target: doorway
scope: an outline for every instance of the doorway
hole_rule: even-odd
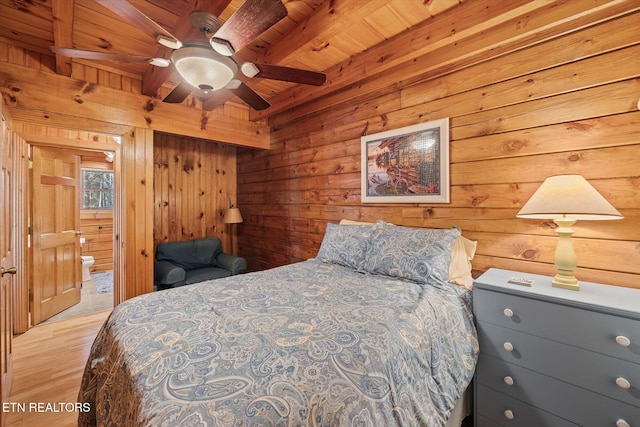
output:
[[[114,151],[101,151],[32,145],[31,154],[32,158],[30,227],[31,231],[30,257],[34,267],[29,286],[31,297],[30,307],[31,325],[55,321],[113,308],[114,304],[113,279],[114,261],[114,206],[115,192],[113,163],[115,156]],[[50,244],[43,250],[42,242],[46,238],[60,241],[59,247],[52,248]]]

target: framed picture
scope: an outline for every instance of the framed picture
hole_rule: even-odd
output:
[[[428,122],[361,137],[361,199],[363,203],[449,203],[449,131],[448,118]]]

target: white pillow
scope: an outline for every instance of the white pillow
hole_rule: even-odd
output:
[[[473,241],[466,238],[464,236],[460,236],[455,242],[452,252],[449,274],[449,282],[464,287],[469,290],[473,290],[473,278],[471,274],[472,266],[470,261],[474,258],[477,246],[477,241]]]

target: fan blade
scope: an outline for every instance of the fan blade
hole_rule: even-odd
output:
[[[208,95],[203,101],[202,107],[204,111],[205,110],[210,111],[223,104],[228,101],[233,101],[235,97],[229,90],[216,90],[218,91],[210,92]]]
[[[78,58],[92,60],[119,61],[117,62],[145,62],[152,63],[154,65],[167,67],[170,63],[168,60],[161,58],[146,57],[137,55],[113,53],[109,52],[100,52],[76,49],[68,48],[62,48],[54,46],[50,48],[55,53],[72,58]]]
[[[247,62],[243,64],[241,68],[242,72],[248,77],[255,77],[285,81],[310,85],[320,86],[326,82],[326,75],[323,73],[274,65],[266,64],[256,64]]]
[[[226,88],[228,89],[247,104],[254,109],[259,111],[270,107],[271,104],[254,91],[242,81],[237,79],[233,79],[227,84]]]
[[[181,42],[174,36],[150,18],[127,2],[126,0],[95,0],[95,1],[114,13],[124,19],[132,25],[151,35],[158,40],[158,36],[164,36],[160,38],[164,42],[160,44],[176,49],[181,46]]]
[[[230,56],[237,52],[254,40],[265,31],[287,16],[287,10],[280,0],[246,0],[237,10],[222,26],[214,35],[211,39],[211,43],[214,49],[219,53],[223,55]]]
[[[189,84],[183,81],[182,80],[163,100],[163,102],[172,103],[180,103],[185,100],[188,95],[192,92],[194,88]]]

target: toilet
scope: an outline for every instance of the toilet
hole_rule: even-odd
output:
[[[92,256],[81,256],[82,270],[82,282],[86,282],[90,280],[91,280],[90,268],[94,263],[94,257]]]

